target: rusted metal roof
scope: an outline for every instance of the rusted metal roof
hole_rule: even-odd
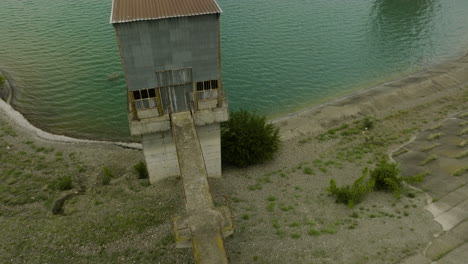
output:
[[[166,18],[212,14],[221,13],[222,11],[216,1],[217,0],[113,0],[112,5],[111,18],[110,23],[121,23],[145,20],[153,20]]]

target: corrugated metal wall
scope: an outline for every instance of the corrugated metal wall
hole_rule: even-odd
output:
[[[128,88],[133,91],[145,88],[153,88],[157,86],[157,82],[155,72],[160,71],[187,68],[192,68],[192,77],[194,82],[221,79],[218,70],[218,51],[219,47],[218,36],[218,14],[206,15],[134,22],[118,24],[114,24],[116,31],[126,71]]]
[[[161,98],[161,102],[164,113],[178,112],[191,110],[193,107],[193,95],[192,72],[192,68],[184,69],[164,71],[155,73],[156,79],[156,87],[160,87],[159,90]]]

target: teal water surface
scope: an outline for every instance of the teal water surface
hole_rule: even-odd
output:
[[[462,55],[468,46],[468,0],[295,0],[285,1],[273,0],[218,0],[224,12],[221,17],[223,81],[231,109],[245,108],[255,110],[270,117],[298,109],[314,103],[406,73]],[[111,0],[83,0],[67,1],[45,0],[2,0],[0,11],[0,67],[6,69],[14,78],[17,88],[14,104],[33,124],[53,133],[89,138],[127,140],[129,136],[126,112],[125,83],[113,29],[109,22]]]

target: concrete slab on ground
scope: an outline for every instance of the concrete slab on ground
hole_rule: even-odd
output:
[[[468,243],[464,243],[464,244],[460,246],[452,251],[448,253],[439,260],[438,259],[437,264],[458,264],[467,263],[468,261],[467,256],[468,258]]]
[[[464,243],[464,241],[454,236],[450,233],[446,233],[439,237],[438,237],[432,241],[428,248],[426,249],[425,254],[426,257],[432,259],[430,260],[436,261],[446,254],[459,246]]]

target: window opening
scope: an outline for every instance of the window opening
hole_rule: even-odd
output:
[[[196,85],[198,100],[200,101],[213,99],[217,99],[218,95],[218,80],[211,80],[207,81],[197,82]]]
[[[139,110],[149,109],[156,108],[157,106],[156,96],[156,92],[154,88],[150,88],[152,89],[144,89],[136,91],[133,91],[133,95],[136,109]]]

